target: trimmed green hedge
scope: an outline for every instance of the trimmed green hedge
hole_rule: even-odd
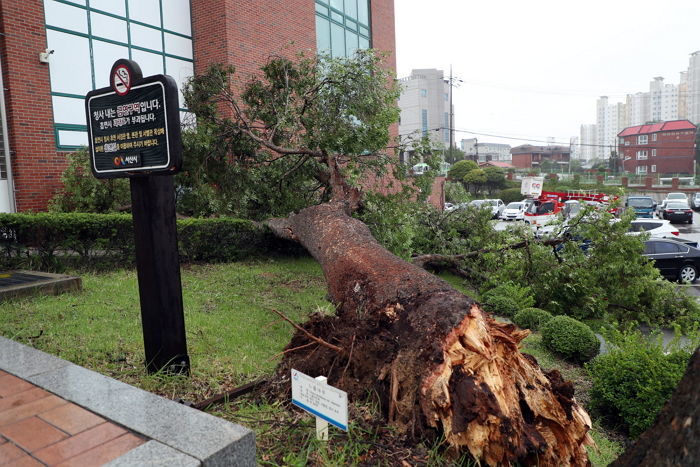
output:
[[[695,345],[683,348],[673,347],[666,349],[660,336],[647,338],[638,332],[606,336],[611,344],[609,353],[599,356],[585,365],[592,382],[590,393],[591,400],[590,407],[609,421],[628,430],[631,436],[636,437],[652,425],[658,414],[682,378],[694,349]]]
[[[542,341],[545,347],[567,359],[579,362],[585,362],[591,359],[597,355],[600,347],[600,343],[592,330],[586,324],[567,316],[562,315],[554,317],[541,326]]]
[[[106,266],[134,264],[133,222],[130,214],[43,213],[31,214],[19,213],[15,214],[0,214],[0,268],[7,269],[23,268],[50,271],[59,271],[69,267],[97,268]],[[222,262],[239,260],[247,257],[286,253],[300,254],[304,251],[300,246],[277,238],[263,225],[246,220],[225,218],[215,218],[199,219],[192,218],[177,220],[179,251],[182,261]]]
[[[520,327],[524,329],[530,329],[534,331],[538,330],[546,323],[554,317],[550,312],[539,308],[529,307],[530,308],[525,308],[516,313],[513,319],[513,322]]]

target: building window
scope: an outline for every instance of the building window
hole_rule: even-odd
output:
[[[636,174],[639,175],[643,175],[647,174],[647,166],[637,166],[636,169]]]
[[[655,133],[653,134],[652,135],[652,141],[657,141],[657,134]]]
[[[49,66],[55,137],[58,149],[73,150],[88,143],[84,104],[85,94],[91,90],[109,86],[109,72],[116,59],[127,58],[135,60],[140,66],[145,76],[156,74],[166,74],[173,77],[181,90],[186,80],[193,76],[193,61],[192,38],[189,0],[127,0],[117,1],[95,0],[69,3],[65,1],[45,0],[44,4],[46,36],[48,48],[54,50]],[[184,99],[180,93],[180,105],[184,107]]]
[[[641,150],[636,152],[636,159],[639,160],[645,160],[648,158],[648,154],[646,150]]]
[[[420,92],[421,97],[427,97],[427,89],[421,89]]]
[[[444,99],[446,102],[449,101],[449,93],[444,93]]]
[[[648,144],[648,135],[639,135],[637,139],[637,143],[640,144]]]
[[[316,22],[317,50],[322,53],[327,53],[334,57],[351,57],[357,49],[366,49],[371,47],[371,39],[369,11],[369,0],[316,0],[315,4],[316,10]]]
[[[624,143],[625,146],[629,146],[630,145],[630,141],[629,140],[625,140]]]
[[[656,172],[656,165],[651,165],[651,172],[654,173]]]
[[[427,136],[428,132],[428,113],[427,109],[422,109],[421,112],[421,124],[422,134],[424,137]]]
[[[656,157],[657,153],[657,151],[654,147],[654,149],[652,149],[651,154],[652,157]]]

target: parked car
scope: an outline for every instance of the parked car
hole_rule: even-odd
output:
[[[523,220],[526,206],[524,202],[510,202],[501,213],[500,218],[507,221],[510,220]]]
[[[637,218],[653,218],[654,211],[656,207],[656,203],[653,198],[646,196],[628,196],[625,202],[625,207],[633,209]]]
[[[691,208],[696,211],[700,210],[700,192],[697,192],[692,196],[691,201]]]
[[[688,202],[688,197],[684,193],[677,192],[673,193],[669,193],[666,198],[659,203],[656,208],[657,217],[662,218],[664,210],[668,202],[675,201],[683,201]]]
[[[473,200],[468,205],[483,208],[489,208],[492,214],[492,218],[496,219],[500,216],[505,207],[505,205],[502,200],[498,199],[485,199],[481,200]]]
[[[690,224],[693,222],[693,212],[687,202],[668,201],[662,214],[663,218],[672,222],[686,222]]]
[[[698,270],[700,270],[700,249],[695,248],[683,243],[669,239],[651,239],[645,242],[645,248],[644,255],[654,261],[654,265],[660,272],[665,277],[669,279],[692,283],[696,281],[698,277]]]
[[[670,221],[661,219],[638,219],[632,221],[628,233],[630,235],[640,235],[644,232],[648,232],[651,238],[673,238],[678,237],[679,233],[678,229],[671,225]]]
[[[444,205],[444,211],[449,212],[455,209],[456,207],[453,203],[447,202],[445,202]]]

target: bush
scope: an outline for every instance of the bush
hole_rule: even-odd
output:
[[[534,303],[530,288],[521,286],[509,281],[498,285],[482,294],[482,303],[487,311],[497,315],[512,318],[516,313],[525,308],[531,307]]]
[[[585,324],[573,318],[561,315],[553,318],[543,325],[541,329],[542,337],[542,341],[545,347],[567,359],[579,362],[585,362],[596,356],[599,351],[600,343],[591,329]]]
[[[87,149],[82,149],[74,153],[68,154],[68,165],[61,177],[63,188],[51,199],[49,209],[54,212],[86,212],[103,213],[114,212],[131,203],[129,181],[123,178],[107,179],[97,179],[91,172],[90,159]]]
[[[514,315],[513,322],[520,327],[524,329],[538,330],[545,324],[553,318],[553,315],[547,311],[539,308],[534,308],[525,308],[521,310]]]
[[[592,409],[627,430],[631,436],[636,437],[651,426],[659,412],[669,398],[682,377],[692,353],[692,349],[673,348],[667,355],[661,338],[646,338],[637,331],[632,333],[619,334],[610,342],[611,348],[609,353],[600,356],[587,364],[586,368],[592,380],[592,387],[590,393]]]
[[[0,267],[12,269],[19,268],[37,269],[47,271],[60,271],[70,267],[95,267],[133,264],[135,250],[132,215],[126,214],[48,213],[22,214],[0,214]],[[186,261],[200,261],[217,262],[237,260],[246,257],[280,252],[298,254],[303,250],[289,242],[278,239],[265,227],[247,220],[223,218],[177,220],[180,257]]]
[[[509,188],[501,190],[498,194],[498,198],[502,200],[506,204],[517,201],[521,201],[524,197],[521,193],[520,188]]]

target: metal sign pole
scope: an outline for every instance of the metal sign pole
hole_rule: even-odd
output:
[[[99,178],[130,177],[137,268],[146,364],[149,373],[164,371],[175,373],[189,373],[190,364],[187,349],[177,240],[174,181],[172,176],[180,170],[182,163],[182,152],[177,87],[171,76],[155,75],[144,78],[137,63],[127,59],[120,59],[115,62],[110,73],[111,86],[90,91],[85,102],[92,173]]]
[[[174,182],[172,176],[147,176],[130,178],[138,280],[144,342],[147,370],[151,373],[163,370],[174,373],[189,373],[189,359],[187,352],[184,316],[177,240],[174,189]]]

